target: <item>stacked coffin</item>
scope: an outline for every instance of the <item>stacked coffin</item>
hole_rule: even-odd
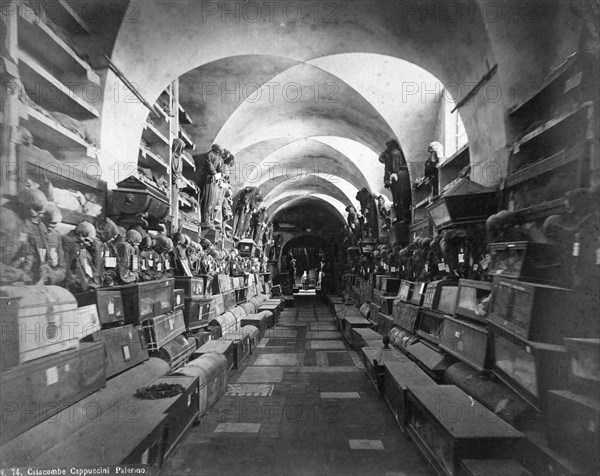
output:
[[[106,381],[104,346],[100,338],[100,322],[95,304],[77,308],[77,300],[68,290],[57,286],[1,286],[0,291],[0,310],[2,317],[2,344],[0,348],[0,400],[3,406],[3,414],[0,432],[0,441],[4,443],[47,419],[104,386]]]
[[[372,308],[370,315],[371,319],[377,323],[377,329],[380,334],[384,335],[388,335],[393,326],[393,319],[392,315],[393,309],[393,302],[397,297],[401,281],[400,279],[387,276],[377,276],[376,283],[376,287],[373,291]],[[378,313],[375,313],[377,307],[379,307]]]

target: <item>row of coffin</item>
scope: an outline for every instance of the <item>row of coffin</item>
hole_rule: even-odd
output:
[[[367,344],[381,348],[381,335],[389,336],[391,343],[416,363],[435,381],[455,384],[489,409],[493,418],[499,416],[524,431],[535,426],[542,426],[541,438],[561,454],[551,459],[555,469],[538,474],[588,474],[574,467],[564,456],[596,471],[600,467],[598,431],[600,408],[597,398],[588,396],[598,378],[598,341],[591,339],[566,339],[571,362],[564,346],[522,340],[510,333],[510,320],[487,326],[492,315],[488,310],[502,307],[493,299],[486,299],[500,286],[500,295],[505,287],[525,293],[531,290],[531,305],[520,310],[511,305],[511,311],[516,315],[539,315],[541,305],[545,313],[553,313],[552,304],[540,298],[535,285],[496,278],[494,284],[461,280],[459,284],[450,282],[414,283],[402,281],[398,292],[386,297],[386,280],[383,276],[373,291],[373,302],[362,306],[363,315],[353,306],[346,306],[341,298],[330,300],[337,313],[344,336],[357,348]],[[392,315],[382,312],[389,301]],[[487,317],[481,302],[489,302]],[[528,322],[516,319],[517,325],[526,326]],[[364,319],[364,314],[372,317],[377,323]],[[550,288],[542,286],[542,297]],[[555,299],[554,304],[564,310],[564,303],[559,305]],[[477,320],[484,320],[487,325],[478,325]],[[518,303],[523,304],[524,299],[514,299]],[[379,333],[370,330],[377,327]],[[543,412],[531,412],[541,408]],[[502,381],[494,380],[497,375]]]
[[[264,334],[264,330],[273,320],[273,313],[280,301],[267,300],[267,296],[260,294],[220,315],[199,311],[194,323],[205,322],[209,326],[202,328],[186,325],[182,306],[175,303],[173,311],[144,320],[140,325],[131,324],[101,328],[96,307],[91,305],[78,308],[75,298],[64,288],[53,286],[2,287],[0,302],[2,306],[2,372],[0,376],[0,398],[2,402],[2,420],[0,439],[3,444],[103,386],[107,380],[154,356],[165,360],[173,371],[186,363],[208,340],[223,338],[239,343],[235,333],[245,326],[256,325],[257,333]],[[205,310],[212,307],[210,301]]]
[[[79,349],[60,353],[50,359],[31,361],[33,373],[22,382],[13,381],[19,392],[7,395],[3,402],[12,402],[12,406],[3,416],[3,427],[6,420],[9,425],[26,422],[30,429],[7,442],[0,448],[3,467],[33,466],[37,467],[84,466],[136,463],[160,465],[190,425],[206,412],[225,390],[229,370],[236,368],[258,344],[267,326],[274,323],[279,312],[280,300],[265,299],[265,303],[273,307],[275,312],[265,311],[249,316],[226,329],[219,328],[218,340],[209,340],[197,348],[195,344],[188,361],[175,368],[167,361],[145,354],[138,363],[107,381],[104,363],[107,349],[102,342],[83,342]],[[176,383],[184,386],[184,392],[174,397],[145,401],[133,395],[143,386]],[[123,335],[134,326],[128,326],[104,330]],[[261,323],[260,328],[246,323],[246,319],[250,322]]]

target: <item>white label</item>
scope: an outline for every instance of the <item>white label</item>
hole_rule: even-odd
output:
[[[170,268],[170,264],[168,260],[166,260],[165,263],[165,270],[169,270]]]
[[[458,259],[459,263],[463,263],[465,262],[464,258],[464,254],[462,253],[460,253],[458,257]]]
[[[58,373],[58,368],[56,366],[46,369],[46,385],[49,386],[58,382],[59,378]]]
[[[445,265],[442,261],[441,263],[438,263],[438,270],[440,271],[444,271],[445,269]]]
[[[510,212],[514,212],[515,208],[515,202],[514,200],[510,200],[508,204],[508,211]]]
[[[38,251],[41,261],[44,262],[46,257],[47,250],[44,248],[39,248]]]
[[[177,294],[176,299],[176,305],[179,305],[181,301],[181,295]]]
[[[27,233],[21,232],[20,234],[19,241],[22,242],[27,242],[27,237],[28,239]]]
[[[426,262],[424,266],[425,272],[428,272],[429,271],[429,267],[427,263]]]
[[[595,253],[596,257],[596,265],[599,266],[600,266],[600,248],[598,249],[597,249]]]
[[[126,361],[130,360],[131,357],[129,347],[128,345],[124,345],[123,347],[122,345],[122,349],[124,360]]]
[[[446,263],[444,267],[445,269],[445,271],[449,273],[450,271],[450,269],[448,265]]]
[[[169,322],[169,326],[170,330],[173,330],[174,328],[174,321],[171,317],[168,321]]]
[[[105,267],[108,268],[115,268],[117,265],[117,261],[116,257],[110,256],[106,256],[105,259]]]
[[[531,354],[531,348],[530,346],[526,346],[525,349],[527,353]]]
[[[479,266],[476,262],[473,266],[473,270],[476,271],[478,271],[479,267]]]
[[[107,311],[109,315],[114,315],[115,311],[115,307],[113,298],[110,298],[110,299],[107,306]]]
[[[162,270],[162,264],[163,263],[159,262],[157,264],[156,270],[157,268],[157,271],[161,272]]]
[[[459,339],[461,335],[460,331],[455,331],[455,338]]]
[[[151,269],[154,265],[154,261],[151,259],[149,259],[148,261],[148,265]]]
[[[84,261],[84,270],[88,277],[92,278],[93,276],[93,272],[91,267],[87,259],[85,260]]]
[[[192,395],[190,394],[188,395],[187,406],[189,407],[191,405],[192,401]]]
[[[148,464],[149,454],[150,448],[147,448],[144,452],[141,457],[141,464]]]
[[[136,255],[135,255],[131,257],[131,270],[134,271],[138,271],[139,267],[139,257]]]
[[[425,289],[426,283],[421,283],[420,290],[419,294],[423,294]]]
[[[141,261],[141,270],[147,270],[146,261],[147,260],[143,259]]]
[[[580,252],[580,243],[578,242],[574,242],[573,245],[573,249],[572,254],[574,257],[578,257]]]
[[[66,364],[65,365],[65,372],[67,372],[67,374],[70,370],[70,364],[68,363]]]
[[[391,272],[394,273],[396,272],[396,267],[391,267]]]

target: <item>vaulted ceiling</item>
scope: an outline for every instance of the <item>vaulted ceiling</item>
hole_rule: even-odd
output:
[[[402,146],[410,165],[423,163],[438,120],[444,85],[458,102],[491,67],[498,63],[498,72],[492,80],[501,94],[492,98],[492,91],[483,91],[460,108],[469,140],[472,163],[506,168],[508,134],[505,125],[506,110],[515,99],[508,93],[517,85],[539,81],[573,49],[582,22],[570,2],[535,3],[522,1],[499,3],[486,0],[447,2],[424,0],[420,2],[371,0],[346,2],[272,3],[267,13],[265,4],[225,1],[216,3],[191,0],[146,0],[133,4],[124,19],[112,46],[111,59],[149,100],[154,100],[171,81],[180,78],[180,100],[195,123],[187,128],[202,152],[216,142],[236,155],[233,183],[235,191],[246,185],[260,186],[271,217],[291,206],[319,203],[342,221],[346,204],[354,203],[356,191],[365,187],[378,194],[388,194],[382,185],[383,165],[377,161],[386,141],[396,137]],[[102,148],[104,165],[123,165],[136,156],[137,144],[147,112],[141,105],[115,101],[107,93],[103,103]],[[106,78],[107,89],[120,81],[109,71]],[[486,181],[478,171],[476,167],[475,180]]]

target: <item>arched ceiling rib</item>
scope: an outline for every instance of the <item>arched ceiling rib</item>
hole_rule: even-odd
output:
[[[336,180],[341,179],[350,183],[355,187],[359,189],[364,187],[368,188],[372,185],[368,181],[357,164],[334,148],[322,142],[308,138],[298,140],[279,148],[272,153],[262,158],[258,157],[248,160],[244,157],[240,162],[240,168],[241,176],[236,177],[238,181],[245,180],[243,186],[252,185],[259,186],[264,193],[262,185],[268,186],[270,182],[277,180],[285,180],[292,183],[302,176],[311,172],[326,179]]]
[[[471,81],[482,76],[493,61],[483,21],[478,9],[468,8],[470,15],[461,15],[453,22],[441,22],[433,15],[410,19],[405,2],[385,2],[385,8],[373,8],[372,2],[347,2],[338,5],[335,22],[326,22],[307,15],[291,21],[282,15],[282,5],[275,4],[272,16],[280,21],[251,22],[222,20],[203,11],[204,2],[183,0],[176,2],[143,2],[137,6],[141,9],[140,22],[122,24],[111,58],[129,80],[138,86],[141,93],[151,100],[172,80],[192,69],[230,57],[261,55],[266,51],[280,59],[261,67],[260,72],[252,77],[262,81],[274,73],[306,86],[316,77],[323,85],[336,76],[322,70],[327,66],[333,71],[337,66],[326,59],[311,64],[301,63],[333,55],[357,52],[391,56],[404,59],[430,71],[444,82]],[[235,110],[232,120],[218,135],[232,142],[220,144],[232,150],[239,150],[257,141],[271,138],[333,135],[350,138],[366,145],[377,153],[394,133],[385,116],[377,112],[376,102],[368,96],[368,89],[362,93],[357,92],[365,84],[351,79],[351,75],[334,80],[345,98],[352,98],[351,104],[335,104],[326,110],[319,108],[319,103],[309,104],[287,103],[275,109],[261,111],[263,120],[268,120],[270,125],[252,124],[254,117],[248,115],[246,122],[235,120],[247,108],[245,104]],[[101,166],[131,162],[137,154],[137,143],[147,112],[138,104],[115,103],[110,94],[106,94],[103,106]],[[435,10],[438,4],[435,0],[424,0],[422,7]],[[219,2],[221,8],[238,8],[240,2]],[[106,86],[114,89],[116,78],[109,72]],[[243,70],[251,72],[252,61],[248,60]],[[295,112],[296,117],[291,119],[285,112]],[[338,63],[337,74],[344,77]],[[458,4],[467,8],[467,0]]]
[[[286,192],[279,199],[274,202],[267,208],[269,215],[271,221],[277,221],[279,213],[283,210],[295,206],[306,204],[319,204],[333,213],[339,220],[341,225],[345,225],[346,221],[345,216],[345,208],[344,204],[328,195],[318,194],[308,194],[305,192]]]
[[[293,182],[283,181],[272,188],[264,198],[263,206],[266,206],[287,192],[302,190],[311,193],[320,193],[331,196],[347,206],[351,204],[355,205],[355,198],[358,189],[342,179],[335,182],[330,181],[313,174],[308,174]]]

